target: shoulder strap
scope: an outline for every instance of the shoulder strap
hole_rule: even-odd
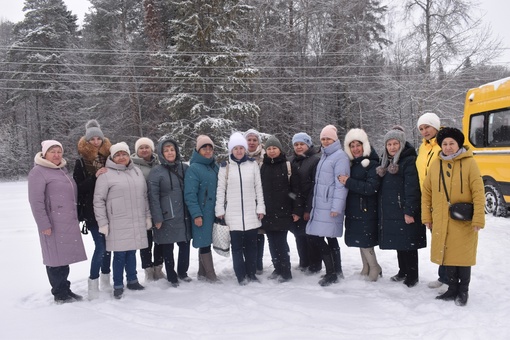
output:
[[[450,201],[448,193],[445,182],[443,171],[442,160],[440,160],[440,173],[441,181],[442,181],[445,192],[446,198],[449,205],[450,205]]]

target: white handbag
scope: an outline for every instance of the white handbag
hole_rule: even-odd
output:
[[[230,230],[223,219],[217,219],[213,225],[212,235],[213,247],[214,251],[218,254],[225,257],[230,257]]]

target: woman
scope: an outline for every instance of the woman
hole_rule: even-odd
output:
[[[440,119],[435,113],[429,112],[420,116],[417,122],[417,127],[420,133],[423,138],[422,143],[419,148],[416,161],[416,165],[420,181],[420,188],[423,188],[423,184],[432,162],[438,155],[441,150],[440,146],[437,142],[437,134],[440,129]],[[428,288],[438,288],[448,281],[447,280],[444,266],[439,266],[438,271],[438,279],[428,283]]]
[[[311,235],[310,239],[313,246],[320,250],[326,269],[326,275],[318,282],[322,286],[328,286],[334,283],[338,282],[338,275],[342,276],[340,250],[337,239],[337,237],[341,237],[343,233],[343,223],[348,189],[335,178],[340,175],[349,175],[350,171],[349,160],[346,154],[341,148],[337,133],[337,129],[332,125],[328,125],[321,130],[320,138],[322,146],[322,156],[317,166],[313,198],[312,208],[306,230],[307,234]],[[325,236],[329,242],[326,243]]]
[[[266,214],[262,221],[262,227],[265,231],[267,236],[273,265],[275,269],[269,277],[271,279],[276,279],[281,283],[286,282],[292,279],[289,251],[287,240],[288,231],[292,222],[292,200],[289,194],[292,192],[290,185],[290,163],[286,161],[286,157],[282,150],[282,146],[279,140],[274,136],[270,136],[265,143],[265,152],[263,164],[260,169],[261,175],[262,186],[266,208]],[[298,191],[296,187],[294,191]]]
[[[162,250],[168,280],[173,287],[178,287],[178,279],[186,282],[192,281],[186,273],[189,267],[191,228],[189,214],[184,202],[184,178],[188,165],[181,162],[178,145],[175,141],[167,137],[163,137],[158,143],[157,151],[161,164],[154,167],[148,177],[148,189],[151,214],[155,225],[154,234],[154,241]],[[179,246],[177,273],[174,268],[174,242]]]
[[[243,134],[247,142],[247,153],[249,157],[254,159],[261,168],[264,158],[265,150],[262,142],[262,138],[260,134],[257,130],[253,129],[249,129]],[[264,235],[265,231],[261,228],[258,233],[257,240],[257,274],[259,275],[263,273],[263,258],[265,242],[265,238]]]
[[[292,139],[294,154],[290,159],[292,171],[292,188],[297,187],[297,191],[293,191],[295,199],[293,206],[293,223],[291,231],[294,235],[296,239],[296,246],[299,257],[299,269],[309,274],[318,273],[322,268],[322,257],[319,250],[315,249],[310,245],[306,231],[306,225],[310,218],[310,214],[315,180],[316,168],[320,158],[318,151],[313,145],[311,137],[306,132],[300,132],[294,135]]]
[[[89,278],[88,279],[88,299],[93,300],[99,298],[99,281],[101,281],[101,289],[111,289],[110,280],[110,275],[111,253],[106,251],[106,243],[104,235],[99,232],[99,228],[94,214],[93,199],[96,180],[99,176],[107,171],[105,167],[106,160],[110,153],[111,144],[108,138],[105,138],[99,124],[96,120],[91,120],[87,122],[85,136],[81,137],[78,143],[78,151],[81,158],[77,160],[74,169],[73,177],[77,184],[78,188],[78,198],[80,210],[80,220],[84,221],[86,227],[92,235],[95,247],[91,262]]]
[[[166,278],[162,270],[163,266],[163,255],[161,246],[153,242],[153,229],[147,231],[148,247],[140,250],[140,256],[142,267],[145,273],[145,281],[148,282]],[[154,144],[152,140],[143,136],[135,142],[135,153],[131,155],[131,159],[135,165],[142,170],[145,179],[147,179],[152,168],[159,164],[160,164],[158,156],[154,151]],[[154,247],[154,253],[152,250]]]
[[[128,144],[121,142],[111,146],[110,155],[106,162],[107,172],[97,178],[94,196],[94,210],[100,233],[104,234],[106,238],[106,247],[108,251],[113,251],[113,269],[114,297],[119,300],[124,294],[123,274],[125,269],[127,281],[127,288],[131,290],[141,290],[145,288],[139,284],[136,269],[136,250],[146,248],[148,243],[146,230],[151,228],[152,224],[147,195],[146,181],[140,169],[136,168],[131,160]]]
[[[448,290],[435,298],[443,300],[454,300],[457,305],[465,306],[468,300],[468,293],[471,274],[471,266],[476,265],[476,260],[478,237],[478,231],[484,227],[485,221],[484,206],[485,202],[483,181],[477,164],[469,147],[464,146],[464,136],[461,131],[455,128],[444,128],[437,133],[437,141],[441,147],[439,157],[434,160],[424,181],[422,197],[423,222],[432,232],[431,261],[445,267],[448,284]],[[469,221],[455,220],[451,218],[449,211],[450,204],[459,203],[473,203],[473,218]]]
[[[192,222],[192,231],[193,247],[198,248],[199,252],[199,268],[197,276],[198,280],[205,280],[212,283],[219,282],[215,272],[211,250],[212,238],[212,227],[214,222],[218,171],[218,166],[215,161],[214,152],[214,144],[208,136],[204,135],[198,135],[196,142],[196,147],[191,158],[189,168],[185,175],[184,190],[184,198],[190,214]]]
[[[351,162],[350,176],[346,175],[339,176],[338,179],[349,191],[348,193],[345,214],[345,242],[348,247],[359,247],[363,266],[360,275],[367,276],[369,281],[377,281],[378,277],[382,274],[382,270],[378,262],[373,248],[378,244],[377,213],[377,193],[379,189],[380,181],[379,177],[376,172],[376,168],[379,163],[379,158],[375,150],[371,148],[367,135],[363,129],[351,129],[345,137],[344,144],[344,149]]]
[[[72,292],[68,278],[70,270],[69,265],[73,263],[84,261],[87,259],[80,231],[76,208],[77,204],[77,186],[65,167],[67,163],[63,157],[63,146],[56,140],[46,140],[41,143],[42,151],[36,154],[34,161],[35,165],[28,175],[28,193],[31,209],[38,228],[43,260],[52,290],[54,300],[57,304],[83,300],[81,296]]]
[[[418,249],[425,247],[426,243],[425,227],[421,224],[420,211],[420,189],[418,175],[415,163],[416,159],[416,151],[405,139],[403,128],[397,126],[384,135],[384,143],[385,147],[380,166],[376,168],[377,174],[382,178],[379,193],[379,203],[378,207],[379,217],[379,248],[384,249],[392,249],[397,250],[399,272],[390,279],[396,282],[402,282],[409,287],[415,286],[418,282]]]
[[[223,218],[230,229],[233,263],[235,274],[240,285],[245,285],[249,282],[260,282],[256,276],[257,248],[257,236],[261,221],[265,214],[264,196],[262,190],[259,166],[254,160],[248,157],[246,151],[248,146],[245,137],[237,131],[229,138],[228,147],[230,155],[229,160],[221,165],[218,176],[218,182],[215,211],[216,217]]]

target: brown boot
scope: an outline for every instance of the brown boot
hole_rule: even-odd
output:
[[[219,282],[214,269],[212,254],[211,252],[208,253],[199,255],[201,261],[204,269],[205,271],[205,276],[207,281],[212,283]]]
[[[199,267],[197,275],[197,279],[201,281],[204,280],[206,280],[206,274],[204,266],[202,261],[202,257],[199,250],[199,259],[198,257],[199,263]]]

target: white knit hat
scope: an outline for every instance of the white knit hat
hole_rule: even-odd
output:
[[[41,141],[42,151],[42,156],[44,157],[47,151],[53,146],[59,146],[62,148],[62,152],[63,152],[63,148],[61,143],[55,140],[46,140],[42,142]]]
[[[440,129],[440,119],[435,113],[429,112],[420,116],[420,117],[417,122],[417,128],[419,129],[421,125],[425,124],[433,127],[437,130],[439,131]]]
[[[228,147],[229,153],[232,153],[233,148],[237,146],[243,146],[248,151],[248,147],[247,142],[244,136],[239,132],[234,132],[230,137],[228,144]]]
[[[260,144],[261,143],[262,143],[261,135],[260,134],[257,130],[253,129],[249,129],[244,133],[244,137],[247,138],[249,137],[247,136],[253,135],[257,137]]]
[[[153,153],[155,148],[154,143],[151,139],[144,137],[140,137],[135,143],[135,152],[137,152],[140,146],[141,147],[143,145],[148,145],[152,151]]]
[[[110,153],[112,158],[114,157],[117,152],[122,151],[126,152],[129,156],[130,154],[129,146],[124,142],[118,142],[120,143],[113,144],[110,148]]]

